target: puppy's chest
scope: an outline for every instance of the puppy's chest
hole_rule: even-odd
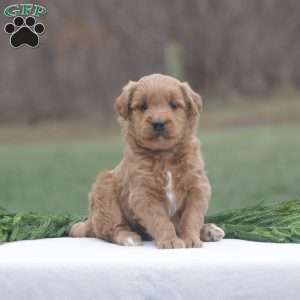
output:
[[[170,217],[172,217],[181,209],[184,196],[184,192],[181,186],[179,174],[177,174],[175,170],[169,169],[164,169],[160,175],[161,176],[160,181],[158,177],[158,184],[160,184],[161,189],[161,200],[166,208],[168,213]]]
[[[178,204],[177,203],[176,191],[174,187],[174,179],[172,174],[171,171],[167,170],[165,175],[166,177],[164,189],[165,193],[165,199],[166,203],[165,203],[167,207],[169,216],[173,217],[175,214],[176,213]]]

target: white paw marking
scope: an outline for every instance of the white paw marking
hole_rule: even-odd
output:
[[[212,240],[215,241],[221,240],[225,235],[225,232],[219,227],[214,224],[209,224],[210,227],[209,228],[210,235]]]
[[[124,245],[129,246],[137,246],[141,244],[139,243],[135,241],[134,241],[132,237],[128,237],[124,244]]]
[[[168,203],[168,212],[171,217],[175,215],[177,209],[176,205],[176,201],[175,196],[173,190],[173,188],[172,175],[170,171],[167,171],[167,184],[165,188],[166,192],[166,196]]]

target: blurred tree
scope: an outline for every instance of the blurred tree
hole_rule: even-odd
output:
[[[161,1],[131,0],[127,1],[107,0],[91,0],[87,2],[77,0],[53,1],[37,1],[48,8],[48,15],[39,19],[46,24],[46,32],[41,38],[40,46],[35,49],[24,47],[15,50],[9,46],[9,37],[3,30],[0,36],[0,122],[13,121],[34,123],[49,119],[62,119],[94,116],[105,121],[111,116],[113,109],[113,101],[128,80],[135,80],[143,75],[155,72],[170,73],[189,81],[196,88],[208,93],[227,95],[237,93],[246,95],[267,93],[282,85],[300,86],[300,2],[296,0],[230,0],[226,1],[208,0],[167,0]],[[2,10],[12,1],[2,0],[0,6]],[[2,15],[1,26],[10,20]]]

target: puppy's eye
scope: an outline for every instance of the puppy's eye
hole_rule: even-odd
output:
[[[148,107],[147,103],[143,103],[139,108],[139,110],[143,112],[147,110],[148,108]]]
[[[172,101],[169,102],[170,107],[174,110],[178,108],[178,106],[176,102]]]

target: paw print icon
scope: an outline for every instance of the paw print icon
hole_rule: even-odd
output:
[[[13,23],[7,23],[4,28],[5,32],[11,35],[10,38],[10,43],[12,47],[17,48],[21,46],[26,45],[34,48],[38,46],[39,42],[39,36],[44,33],[45,29],[44,24],[40,23],[36,23],[36,19],[32,16],[28,16],[25,20],[23,17],[18,16],[14,18]]]

